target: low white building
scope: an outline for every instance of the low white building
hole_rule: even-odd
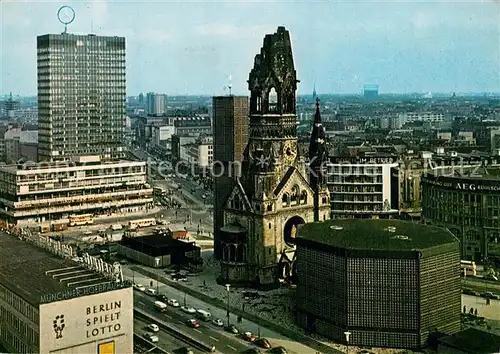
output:
[[[357,157],[353,158],[347,157],[332,158],[328,168],[327,182],[329,187],[332,212],[332,218],[388,218],[398,213],[399,203],[398,164],[397,159],[392,157]]]
[[[211,166],[213,162],[213,139],[211,135],[207,137],[199,138],[195,142],[186,144],[180,146],[180,159],[186,162],[190,165],[194,165],[198,168],[207,168]]]
[[[118,211],[123,212],[131,212],[143,210],[153,203],[152,189],[147,183],[147,169],[146,162],[119,161],[101,162],[98,157],[80,157],[79,160],[53,163],[30,163],[18,165],[0,166],[0,218],[4,223],[22,225],[33,225],[67,223],[70,215],[79,214],[101,214]]]
[[[165,146],[167,141],[171,140],[172,137],[175,133],[175,126],[173,125],[160,125],[156,126],[152,126],[152,138],[151,140],[152,144],[159,146]]]

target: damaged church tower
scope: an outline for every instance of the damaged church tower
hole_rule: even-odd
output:
[[[289,32],[283,27],[278,27],[277,33],[266,35],[260,54],[255,55],[254,66],[249,75],[248,83],[250,92],[250,127],[249,142],[245,151],[242,167],[242,177],[238,179],[224,206],[224,225],[220,231],[220,239],[222,251],[220,282],[245,285],[261,288],[270,288],[278,286],[280,280],[289,280],[293,277],[295,266],[295,250],[294,239],[297,225],[314,221],[314,191],[307,178],[305,161],[298,154],[296,126],[296,93],[298,80],[295,71]],[[316,208],[317,220],[329,220],[330,212],[329,190],[321,184],[315,184],[319,201]]]

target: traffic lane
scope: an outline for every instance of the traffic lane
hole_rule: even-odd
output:
[[[160,330],[161,331],[155,333],[159,339],[159,343],[153,343],[158,347],[167,351],[175,350],[184,347],[189,346],[189,345],[175,338],[169,334],[164,331]],[[150,323],[142,319],[134,318],[134,332],[144,338],[143,336],[145,332],[151,332],[147,328],[148,324],[154,323],[154,321],[150,322]]]
[[[235,325],[241,331],[249,331],[256,335],[260,331],[262,337],[268,338],[273,346],[283,345],[283,346],[288,348],[289,344],[283,344],[290,340],[290,339],[250,321],[243,319],[241,324],[237,322],[237,316],[232,313],[230,315],[230,322]],[[186,294],[186,302],[188,304],[196,309],[203,309],[208,311],[212,314],[213,318],[221,318],[225,323],[227,320],[227,314],[226,309],[221,308],[210,305],[195,297]],[[184,293],[165,284],[160,283],[159,290],[161,294],[165,294],[170,298],[176,299],[182,304],[184,300]],[[315,352],[310,348],[305,346],[299,351],[306,353]],[[150,279],[145,276],[139,275],[145,279]]]
[[[243,351],[249,348],[247,344],[241,340],[236,336],[226,332],[221,328],[217,328],[210,322],[200,321],[200,328],[191,328],[186,325],[187,320],[194,318],[194,315],[184,313],[178,308],[169,307],[168,313],[159,313],[153,308],[155,299],[143,293],[138,294],[136,290],[134,305],[149,314],[172,325],[172,327],[208,345],[215,345],[219,350],[224,352],[230,350],[234,352]]]
[[[170,307],[168,313],[158,313],[153,307],[153,302],[156,300],[142,293],[138,296],[136,296],[135,306],[143,310],[157,318],[171,324],[172,327],[208,345],[214,345],[224,352],[229,350],[234,351],[243,351],[249,348],[245,342],[239,340],[236,336],[226,332],[222,329],[217,328],[209,322],[200,321],[200,328],[191,328],[186,325],[186,322],[194,317],[192,314],[187,314],[178,309]]]

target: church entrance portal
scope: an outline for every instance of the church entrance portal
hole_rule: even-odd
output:
[[[299,216],[295,216],[291,218],[285,223],[284,230],[284,240],[287,244],[291,246],[295,244],[295,238],[297,230],[297,226],[305,223],[304,219]]]

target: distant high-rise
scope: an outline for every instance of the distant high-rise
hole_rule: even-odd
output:
[[[368,85],[364,85],[364,89],[363,92],[365,100],[366,99],[374,99],[378,98],[379,92],[379,85],[367,84]]]
[[[123,141],[126,97],[125,53],[125,37],[107,37],[92,35],[77,35],[64,33],[40,35],[37,39],[39,135],[39,161],[48,161],[67,160],[75,156],[97,155],[104,159],[124,157]]]
[[[158,94],[151,92],[147,94],[146,99],[146,109],[148,114],[153,115],[163,115],[166,113],[167,109],[167,96],[164,94]]]
[[[244,151],[248,142],[249,130],[249,110],[248,97],[244,96],[222,96],[213,98],[214,161],[218,162],[213,167],[219,167],[224,166],[224,171],[214,171],[216,176],[222,175],[214,178],[214,227],[215,239],[214,250],[216,257],[220,258],[222,250],[220,248],[219,230],[223,225],[223,216],[222,209],[223,205],[233,188],[235,174],[240,172],[237,170],[238,162],[242,161]]]
[[[317,94],[315,85],[314,83],[313,92],[313,100],[316,100],[317,96]]]

